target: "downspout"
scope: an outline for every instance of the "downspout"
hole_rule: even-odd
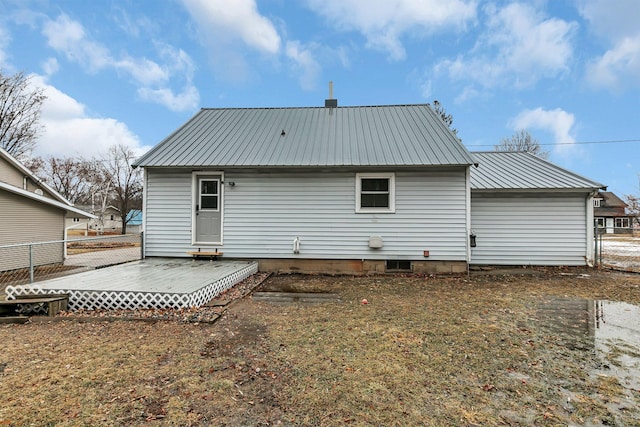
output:
[[[471,197],[470,174],[470,167],[472,166],[467,166],[465,170],[465,188],[466,210],[466,236],[465,240],[466,244],[467,271],[468,276],[470,271],[471,255],[471,244],[470,240],[471,230]],[[477,164],[474,166],[477,167]]]
[[[595,190],[588,194],[586,200],[586,242],[587,246],[586,251],[586,263],[588,267],[593,267],[595,264],[594,232],[595,225],[594,221],[593,198],[598,194],[598,190]]]
[[[147,214],[146,216],[147,194],[147,188],[148,188],[147,184],[148,176],[146,172],[146,168],[142,167],[143,181],[142,209],[141,240],[142,240],[141,245],[141,259],[145,259],[146,249],[146,222]]]

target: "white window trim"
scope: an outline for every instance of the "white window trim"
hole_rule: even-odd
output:
[[[356,173],[356,186],[355,190],[356,194],[355,209],[355,213],[395,213],[395,173]],[[361,191],[362,187],[361,182],[362,178],[367,179],[389,179],[389,207],[373,208],[369,207],[361,208]]]

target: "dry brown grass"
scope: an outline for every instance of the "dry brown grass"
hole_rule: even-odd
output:
[[[502,274],[476,277],[421,277],[379,276],[371,277],[273,276],[266,285],[309,292],[326,290],[340,294],[342,303],[314,305],[275,305],[246,298],[236,301],[219,321],[212,325],[166,322],[98,321],[83,323],[72,320],[0,326],[0,339],[7,344],[0,356],[0,425],[145,425],[152,422],[158,425],[353,425],[639,425],[638,391],[626,391],[617,380],[603,370],[586,337],[543,327],[537,312],[541,302],[555,297],[603,299],[640,303],[640,276],[589,270],[590,277],[579,276],[580,270],[535,270],[533,275]],[[367,297],[369,305],[359,303]]]

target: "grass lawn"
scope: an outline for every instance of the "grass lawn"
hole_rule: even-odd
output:
[[[5,345],[0,356],[0,425],[337,425],[431,425],[435,426],[550,425],[640,425],[640,392],[611,373],[623,356],[640,359],[640,349],[619,343],[609,361],[595,351],[592,324],[566,309],[548,321],[547,304],[556,301],[609,300],[640,304],[640,275],[577,269],[526,269],[522,275],[511,272],[464,277],[373,276],[369,277],[272,276],[261,288],[306,292],[333,292],[341,296],[341,303],[276,305],[247,298],[235,300],[216,324],[96,320],[85,322],[67,319],[18,325],[0,325],[0,338]]]

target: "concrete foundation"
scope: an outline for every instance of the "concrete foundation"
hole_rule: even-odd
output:
[[[386,260],[339,260],[317,259],[261,259],[259,262],[259,271],[279,273],[329,274],[352,274],[359,275],[393,273],[403,273],[407,271],[386,271]],[[459,274],[467,272],[467,263],[463,261],[411,261],[411,272],[423,274]]]

